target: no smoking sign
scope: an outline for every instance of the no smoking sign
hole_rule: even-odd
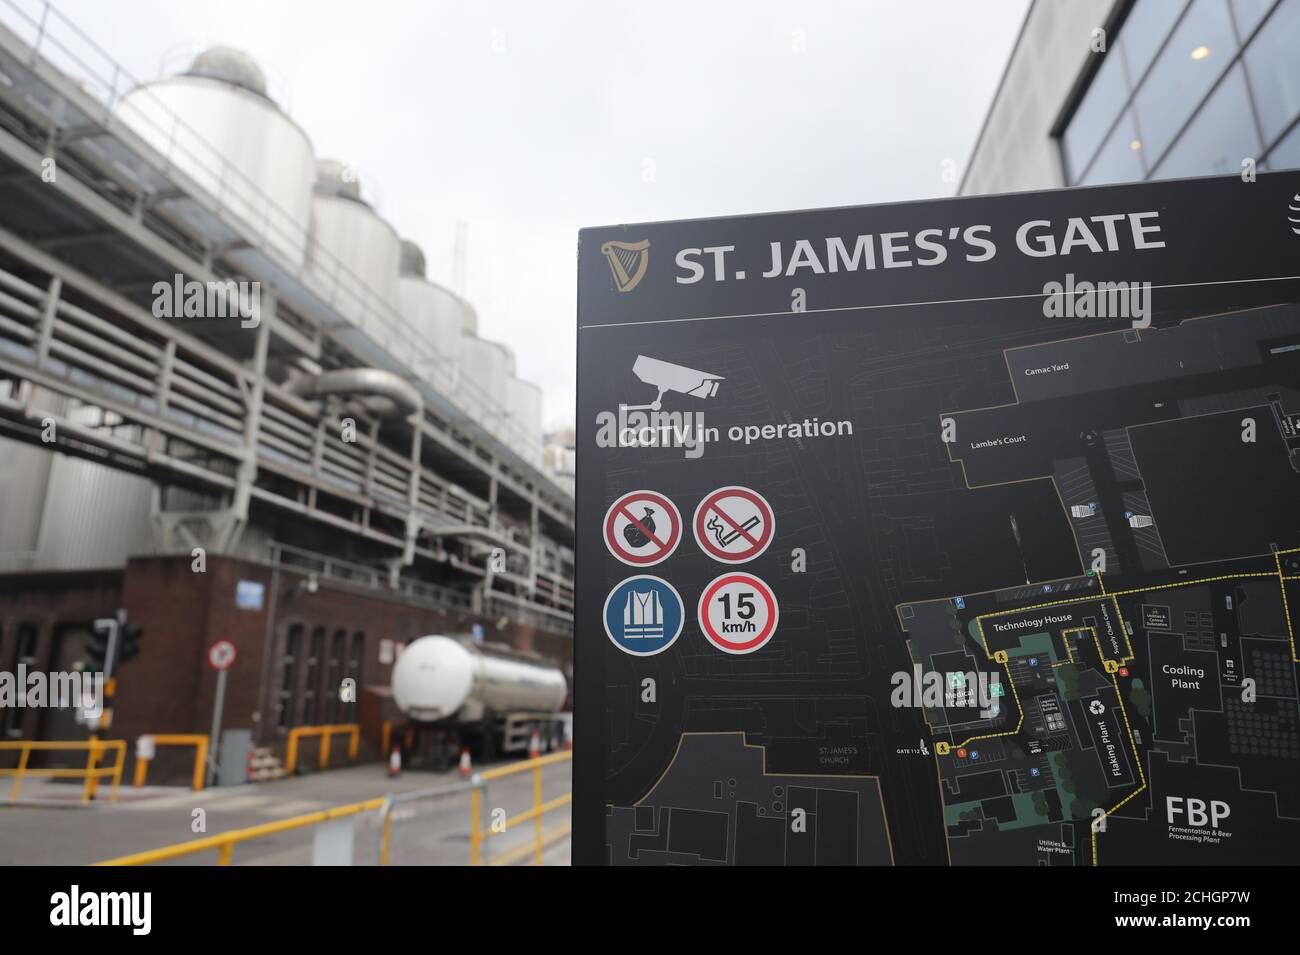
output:
[[[622,495],[608,509],[603,524],[603,533],[607,547],[612,555],[625,564],[641,567],[657,564],[671,556],[680,541],[682,532],[682,519],[675,505],[665,496],[649,490],[638,490]]]
[[[727,563],[744,563],[762,555],[774,537],[775,523],[772,508],[763,496],[748,488],[737,486],[719,488],[705,497],[694,512],[693,533],[700,548],[716,560]]]
[[[774,593],[766,583],[753,575],[737,572],[730,572],[720,576],[710,583],[701,596],[698,608],[698,620],[701,630],[710,643],[727,653],[740,655],[754,652],[767,644],[775,633],[779,617],[779,609]]]

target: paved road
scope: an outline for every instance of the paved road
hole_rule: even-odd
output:
[[[457,773],[406,772],[396,780],[387,779],[383,765],[375,763],[260,784],[215,788],[199,793],[172,787],[122,788],[118,804],[79,805],[81,786],[34,780],[24,780],[21,805],[8,806],[9,780],[0,780],[0,864],[85,864],[360,801],[390,793],[411,793],[459,784]],[[470,795],[464,789],[448,795],[402,803],[396,809],[391,864],[456,865],[469,863]],[[238,865],[309,864],[314,826],[248,841],[235,847],[232,863]],[[490,824],[492,809],[503,809],[509,817],[532,806],[532,773],[525,772],[489,783],[484,802],[484,825]],[[379,814],[374,812],[354,817],[354,863],[364,865],[378,862]],[[487,855],[499,855],[532,840],[534,831],[531,820],[487,840]],[[543,800],[550,800],[571,790],[571,762],[562,762],[543,769]],[[569,864],[568,837],[557,840],[544,854],[546,864]],[[543,828],[548,831],[569,823],[569,810],[566,805],[547,814]],[[216,858],[215,850],[167,864],[211,864]],[[206,811],[206,833],[194,833],[190,827],[197,807]]]

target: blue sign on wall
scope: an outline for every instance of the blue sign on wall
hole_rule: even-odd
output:
[[[265,588],[264,584],[256,581],[241,580],[237,582],[236,595],[236,606],[240,609],[261,610],[264,604]]]

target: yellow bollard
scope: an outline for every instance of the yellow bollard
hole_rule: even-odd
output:
[[[96,766],[98,738],[96,734],[91,734],[89,740],[86,783],[83,792],[82,803],[87,803],[94,798],[96,790],[96,778],[94,772]]]
[[[197,792],[203,790],[205,782],[205,773],[209,744],[209,737],[203,736],[196,743],[196,751],[195,766],[192,781],[192,789]]]
[[[542,770],[540,765],[534,765],[533,769],[534,779],[534,810],[537,814],[535,818],[535,864],[539,866],[543,865],[543,823],[541,811],[542,799]]]
[[[31,745],[24,745],[21,749],[20,758],[14,784],[12,788],[10,801],[13,802],[17,800],[26,769],[31,749]]]
[[[117,759],[113,769],[113,778],[111,794],[111,802],[116,803],[119,795],[120,786],[125,764],[125,741],[121,741],[119,746],[116,747]]]
[[[194,768],[192,776],[192,789],[197,792],[204,789],[208,753],[210,741],[208,736],[199,734],[151,734],[155,747],[162,745],[192,745],[196,747]],[[150,760],[137,755],[133,783],[136,788],[145,786]]]
[[[299,734],[299,728],[294,728],[289,731],[286,755],[285,770],[287,775],[292,776],[296,769]]]
[[[392,813],[391,810],[385,813],[383,825],[380,865],[385,867],[389,865],[390,852],[392,828]]]

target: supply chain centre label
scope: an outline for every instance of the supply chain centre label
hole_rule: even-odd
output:
[[[1286,863],[1300,854],[1300,716],[1295,628],[1300,586],[1300,172],[1217,178],[583,230],[579,246],[574,862],[604,864],[843,864],[1198,865]]]

